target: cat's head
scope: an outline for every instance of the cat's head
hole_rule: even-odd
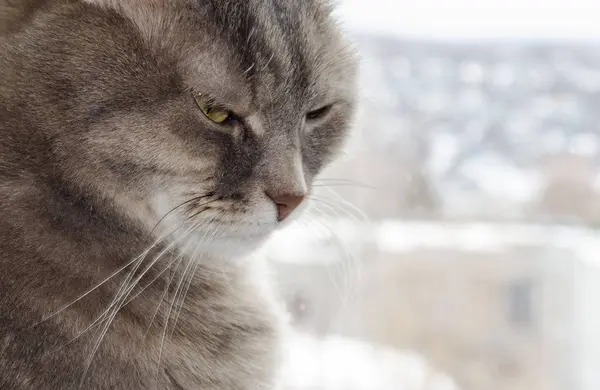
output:
[[[154,1],[124,0],[87,0],[73,8],[72,3],[43,23],[48,23],[46,30],[40,29],[39,44],[44,46],[37,55],[46,69],[39,69],[41,88],[53,88],[56,120],[61,130],[55,135],[58,153],[62,153],[69,174],[81,181],[92,181],[116,198],[147,204],[149,226],[165,215],[164,225],[174,229],[186,221],[180,235],[193,226],[208,238],[229,243],[257,242],[295,215],[309,195],[313,179],[333,157],[346,136],[354,105],[355,65],[353,54],[330,17],[330,7],[318,0],[201,0]]]

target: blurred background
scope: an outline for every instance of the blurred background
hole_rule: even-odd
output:
[[[339,0],[337,16],[361,53],[360,103],[352,138],[342,159],[318,180],[309,215],[273,239],[265,249],[276,270],[275,281],[285,301],[295,330],[286,349],[286,364],[282,374],[286,390],[600,390],[600,68],[600,3],[596,0]]]

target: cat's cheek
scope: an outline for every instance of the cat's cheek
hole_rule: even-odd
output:
[[[337,158],[342,151],[348,138],[348,131],[345,126],[340,126],[334,122],[313,131],[306,140],[306,145],[303,152],[304,164],[307,173],[313,177],[318,175],[325,167]]]

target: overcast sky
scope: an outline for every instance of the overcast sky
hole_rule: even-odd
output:
[[[600,41],[600,0],[338,0],[340,16],[349,29],[361,31],[378,32],[399,36],[436,39],[500,39],[589,40]]]

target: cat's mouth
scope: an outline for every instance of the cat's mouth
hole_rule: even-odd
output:
[[[240,193],[233,198],[214,192],[207,192],[202,195],[191,193],[189,188],[178,188],[180,194],[187,194],[186,198],[165,193],[154,198],[153,207],[156,216],[165,215],[154,234],[168,234],[175,230],[179,248],[185,245],[193,249],[192,256],[196,253],[207,253],[221,257],[225,252],[230,257],[238,257],[248,254],[256,249],[269,239],[272,234],[299,219],[308,202],[303,194],[291,194],[276,195],[257,190]]]
[[[302,199],[284,218],[280,218],[279,211],[273,203],[266,200],[252,210],[246,209],[246,213],[235,213],[214,220],[211,226],[200,227],[195,235],[198,241],[205,242],[202,246],[205,251],[220,257],[226,254],[229,258],[244,257],[260,247],[277,231],[297,221],[308,204],[307,200]]]

